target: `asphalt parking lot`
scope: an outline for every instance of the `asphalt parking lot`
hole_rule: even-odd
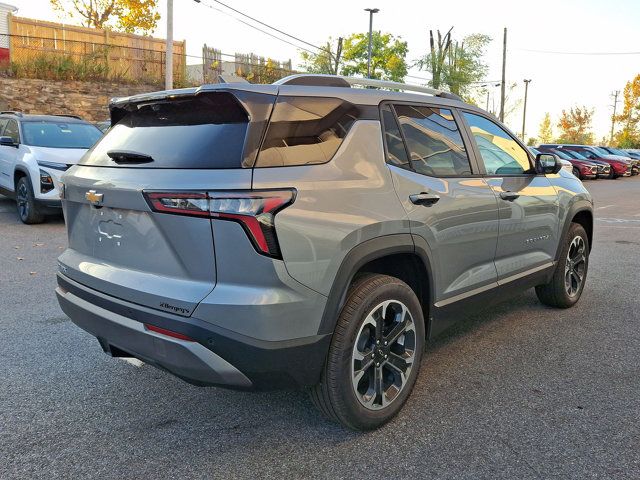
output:
[[[67,243],[62,219],[55,218],[42,225],[26,226],[18,222],[13,203],[0,196],[0,478],[279,478],[283,477],[348,478],[640,478],[640,177],[596,181],[585,183],[596,199],[596,231],[587,285],[579,305],[567,311],[542,307],[532,291],[469,318],[452,332],[430,343],[414,393],[397,419],[378,431],[365,434],[351,433],[325,420],[312,406],[303,392],[248,393],[194,387],[148,365],[138,366],[103,355],[96,340],[73,325],[60,310],[54,296],[56,258]]]

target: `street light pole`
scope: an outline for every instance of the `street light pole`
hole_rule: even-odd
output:
[[[524,143],[525,139],[525,134],[526,114],[527,104],[528,88],[529,84],[531,81],[531,79],[524,79],[525,87],[524,106],[523,111],[522,132],[522,140]]]
[[[368,46],[368,50],[367,73],[367,78],[371,78],[371,67],[372,45],[372,30],[373,14],[381,11],[377,8],[367,8],[363,10],[370,12],[369,13],[369,27]]]
[[[173,88],[173,0],[167,0],[167,27],[165,61],[165,89],[169,90]]]

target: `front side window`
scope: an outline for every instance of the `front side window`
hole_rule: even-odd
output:
[[[295,166],[327,163],[334,156],[351,127],[360,115],[358,107],[342,99],[321,97],[293,97],[281,96],[275,104],[265,138],[256,163],[256,167]]]
[[[471,175],[471,169],[469,161],[460,132],[450,110],[436,107],[405,105],[394,105],[396,113],[404,135],[412,167],[416,172],[430,176],[438,177]]]
[[[71,148],[88,149],[92,146],[101,138],[102,134],[94,125],[79,123],[72,123],[44,121],[28,121],[23,123],[24,143],[31,146],[57,148]]]
[[[13,142],[16,144],[20,144],[20,137],[18,123],[14,120],[9,120],[2,136],[7,136],[12,138]]]
[[[516,175],[536,173],[525,149],[518,144],[505,130],[492,121],[484,117],[467,112],[463,112],[478,147],[487,175]]]

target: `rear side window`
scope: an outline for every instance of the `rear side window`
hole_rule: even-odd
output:
[[[202,94],[192,97],[131,105],[118,121],[83,159],[80,163],[84,165],[101,166],[136,166],[128,163],[120,164],[113,161],[108,154],[123,151],[148,156],[154,159],[141,165],[145,168],[208,169],[242,168],[243,151],[249,120],[247,112],[232,94],[224,92]]]
[[[382,106],[381,111],[382,121],[384,129],[384,136],[387,149],[387,163],[404,168],[410,169],[409,165],[409,161],[402,137],[402,136],[394,115],[389,104]]]
[[[394,105],[396,113],[406,141],[412,167],[418,173],[434,177],[471,175],[471,169],[468,157],[457,125],[450,110],[437,107],[402,105]]]
[[[353,124],[357,120],[359,113],[358,107],[341,99],[320,97],[294,97],[280,96],[276,102],[262,147],[256,163],[256,167],[294,166],[326,163],[333,157]]]

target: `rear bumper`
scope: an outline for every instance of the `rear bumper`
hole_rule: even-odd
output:
[[[253,339],[221,328],[195,318],[186,318],[154,310],[117,299],[88,288],[59,273],[56,292],[61,308],[75,324],[98,339],[105,352],[113,356],[131,356],[165,370],[192,384],[205,386],[212,385],[247,390],[263,390],[309,386],[318,383],[330,341],[329,335],[274,342]],[[145,324],[163,328],[187,336],[195,341],[182,340],[148,330]]]

